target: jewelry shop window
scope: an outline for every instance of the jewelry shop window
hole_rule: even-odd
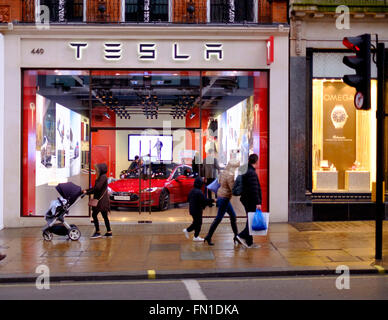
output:
[[[313,79],[312,129],[312,145],[313,192],[356,193],[371,193],[371,183],[375,181],[376,171],[376,121],[377,81],[371,80],[371,109],[367,111],[356,110],[354,103],[355,89],[343,83],[342,79],[336,78],[332,79]]]

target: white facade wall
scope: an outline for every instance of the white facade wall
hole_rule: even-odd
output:
[[[289,42],[288,37],[289,29],[281,27],[252,28],[238,27],[234,28],[214,27],[171,27],[163,29],[156,27],[114,27],[84,26],[80,28],[65,26],[52,27],[48,30],[37,30],[31,27],[15,26],[13,30],[0,29],[5,35],[5,76],[7,80],[4,86],[5,92],[4,135],[4,162],[6,166],[3,181],[7,181],[6,198],[4,189],[1,194],[5,197],[0,209],[4,212],[4,227],[42,226],[42,218],[20,217],[21,207],[21,159],[22,107],[21,68],[72,68],[87,69],[91,68],[122,69],[140,68],[144,69],[161,68],[182,70],[186,69],[269,70],[269,205],[272,222],[288,222],[288,87],[289,69],[288,64]],[[151,62],[143,62],[136,59],[137,55],[136,44],[143,41],[157,43],[159,49],[157,59]],[[123,42],[123,58],[116,62],[104,60],[101,48],[104,42],[119,41]],[[203,57],[203,48],[204,42],[224,44],[224,60],[207,62]],[[88,47],[83,53],[83,59],[79,60],[74,59],[75,51],[68,46],[69,41],[88,41]],[[189,62],[174,61],[171,57],[171,45],[175,42],[180,43],[180,54],[190,53],[192,57]],[[270,66],[266,62],[266,41],[270,36],[274,36],[275,60]],[[31,49],[43,48],[46,53],[41,56],[31,54]],[[89,218],[74,218],[77,224],[90,224]],[[74,222],[73,218],[68,221]]]

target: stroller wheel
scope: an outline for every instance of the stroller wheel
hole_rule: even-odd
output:
[[[77,241],[81,237],[81,233],[79,229],[76,227],[72,227],[69,232],[68,234],[69,238],[73,241]]]
[[[43,233],[43,237],[45,241],[51,241],[53,239],[53,235],[52,233],[48,231],[44,231]]]

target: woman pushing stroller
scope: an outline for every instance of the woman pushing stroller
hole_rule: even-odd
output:
[[[107,167],[105,163],[95,165],[97,177],[95,182],[94,187],[82,191],[88,195],[93,194],[95,199],[99,200],[97,206],[92,207],[92,214],[93,222],[95,227],[95,231],[91,238],[92,239],[100,238],[101,237],[98,218],[98,213],[101,212],[105,223],[106,228],[106,232],[105,237],[112,237],[112,233],[108,216],[108,212],[110,211],[110,204],[109,195],[107,190],[108,188]]]

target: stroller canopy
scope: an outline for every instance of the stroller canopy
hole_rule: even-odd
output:
[[[57,184],[56,189],[61,196],[65,199],[68,200],[70,205],[72,205],[82,193],[82,191],[81,187],[71,182]]]

